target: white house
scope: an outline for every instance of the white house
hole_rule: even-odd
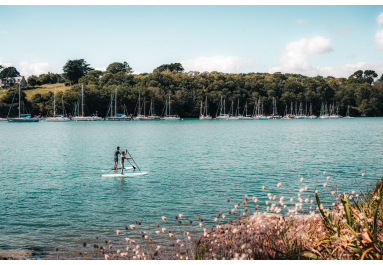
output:
[[[25,80],[24,76],[20,76],[22,77],[11,77],[0,79],[0,87],[8,87],[13,86],[20,83],[22,87],[27,85],[27,81]]]

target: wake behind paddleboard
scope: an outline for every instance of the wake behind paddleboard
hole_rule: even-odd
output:
[[[141,176],[146,175],[149,173],[147,172],[142,172],[138,173],[128,173],[123,175],[119,174],[107,174],[101,176],[103,177],[130,177]]]

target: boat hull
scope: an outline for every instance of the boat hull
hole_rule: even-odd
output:
[[[200,116],[199,119],[202,120],[209,120],[213,118],[210,116]]]
[[[72,117],[72,120],[77,121],[101,121],[104,120],[100,117]]]
[[[37,122],[40,120],[38,119],[32,118],[28,119],[18,118],[10,118],[6,120],[9,122]]]
[[[120,117],[122,118],[118,117],[109,117],[104,119],[107,121],[130,121],[133,120],[129,117]]]
[[[66,118],[57,117],[53,118],[46,118],[45,121],[48,122],[69,122],[70,120],[70,118]]]
[[[161,119],[163,120],[180,120],[180,117],[165,117],[163,118]]]

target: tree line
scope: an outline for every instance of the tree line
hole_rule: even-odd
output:
[[[224,97],[227,111],[233,100],[235,109],[239,100],[239,113],[243,114],[244,106],[248,102],[248,114],[252,114],[256,101],[260,100],[263,105],[265,115],[272,112],[272,101],[274,97],[277,101],[277,108],[280,115],[284,114],[286,104],[289,114],[291,102],[301,104],[312,104],[314,114],[318,115],[322,104],[334,104],[339,110],[339,115],[345,115],[349,104],[351,116],[383,116],[383,74],[374,85],[373,80],[379,76],[372,70],[359,70],[347,78],[321,77],[323,76],[310,77],[299,74],[263,73],[234,74],[217,72],[185,72],[181,64],[177,63],[162,65],[156,68],[152,73],[132,74],[133,70],[126,62],[121,63],[117,62],[110,64],[105,71],[94,70],[84,59],[68,61],[63,68],[62,78],[72,86],[64,92],[57,93],[56,103],[63,100],[66,113],[73,114],[83,84],[84,92],[85,115],[97,114],[104,117],[108,112],[112,95],[117,88],[118,113],[122,113],[125,108],[128,114],[137,114],[138,98],[139,91],[141,91],[141,100],[145,99],[147,115],[151,99],[157,116],[163,114],[166,100],[170,95],[172,114],[179,114],[182,118],[199,117],[201,101],[207,96],[209,114],[213,116],[217,114],[220,97]],[[24,99],[25,106],[34,114],[51,115],[53,103],[53,93],[49,92],[45,94],[36,94],[29,100]],[[5,105],[10,104],[15,90],[11,90],[0,100]],[[56,114],[61,112],[61,104],[56,104]]]

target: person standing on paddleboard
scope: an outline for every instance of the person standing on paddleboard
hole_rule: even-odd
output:
[[[128,160],[133,158],[126,158],[125,155],[127,153],[127,149],[126,151],[122,151],[121,156],[121,162],[120,160],[121,166],[121,175],[125,175],[123,174],[124,166],[124,161],[125,159]]]
[[[121,154],[119,150],[120,148],[118,145],[117,147],[114,151],[114,170],[118,170],[118,155]]]

